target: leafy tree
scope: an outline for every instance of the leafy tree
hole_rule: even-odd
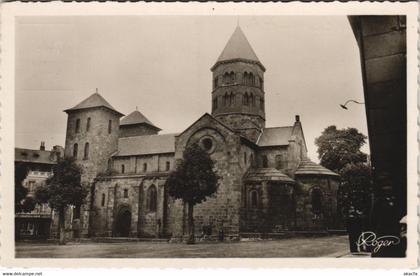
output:
[[[188,233],[189,237],[187,243],[195,243],[194,232],[193,210],[194,205],[202,202],[217,191],[219,176],[214,171],[214,163],[206,151],[201,148],[198,144],[194,143],[186,148],[183,154],[183,159],[179,160],[176,170],[171,173],[167,180],[168,189],[169,195],[170,195],[177,199],[181,199],[188,207]]]
[[[366,216],[371,208],[371,198],[370,196],[372,192],[371,177],[371,168],[367,165],[363,163],[350,163],[340,170],[340,174],[342,178],[343,182],[341,189],[342,198],[341,203],[343,209],[342,211],[347,215],[349,206],[353,206],[355,210],[359,211]]]
[[[329,126],[322,132],[321,136],[315,139],[315,143],[319,149],[317,150],[321,165],[338,173],[349,163],[359,163],[367,161],[367,155],[360,150],[361,148],[366,142],[367,137],[354,128],[338,129],[334,126]]]
[[[346,215],[351,205],[354,209],[366,215],[370,207],[371,179],[371,169],[367,163],[367,154],[363,153],[360,149],[366,142],[367,137],[354,128],[338,129],[334,126],[328,126],[322,133],[320,137],[316,138],[315,143],[318,147],[318,154],[321,164],[327,168],[334,171],[340,175],[342,180],[342,184],[339,190],[338,201],[340,213]]]
[[[22,205],[27,195],[28,191],[22,184],[23,180],[27,177],[28,171],[29,171],[27,166],[23,164],[19,163],[15,163],[15,213],[18,213],[22,211]]]
[[[65,211],[68,206],[80,206],[84,201],[89,191],[81,183],[81,177],[82,169],[75,162],[73,158],[65,158],[58,161],[58,162],[53,168],[53,174],[47,180],[45,186],[39,187],[36,191],[36,198],[39,203],[47,203],[59,213],[59,244],[65,244],[64,228],[65,226]]]

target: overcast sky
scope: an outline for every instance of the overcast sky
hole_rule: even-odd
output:
[[[211,112],[211,96],[212,76],[210,71],[238,22],[260,60],[265,65],[266,127],[293,125],[295,114],[300,114],[310,158],[318,161],[314,139],[319,136],[324,128],[333,124],[340,128],[353,126],[367,135],[366,118],[363,105],[350,105],[347,111],[340,108],[339,104],[351,99],[363,101],[363,95],[359,54],[355,38],[346,17],[270,16],[247,17],[227,16],[128,16],[112,17],[70,17],[18,18],[16,29],[16,147],[38,148],[41,141],[45,141],[48,149],[55,145],[64,145],[67,117],[63,110],[72,107],[99,89],[99,93],[118,111],[128,114],[137,108],[165,133],[181,132],[206,112]]]

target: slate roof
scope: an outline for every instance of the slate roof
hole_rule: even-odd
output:
[[[284,146],[289,144],[289,140],[291,137],[293,129],[293,126],[287,126],[285,127],[264,128],[262,133],[257,142],[257,145],[261,147],[276,146]]]
[[[259,60],[247,39],[243,32],[238,25],[236,28],[219,57],[217,61],[218,62],[235,59],[245,59],[259,62]]]
[[[77,110],[90,108],[97,107],[104,107],[109,109],[123,116],[125,114],[123,114],[119,112],[106,101],[99,93],[96,92],[75,106],[69,109],[66,109],[65,112]]]
[[[133,112],[121,119],[120,124],[120,126],[128,125],[143,124],[147,124],[151,126],[160,130],[162,130],[156,126],[145,117],[140,111],[137,110],[133,111]]]
[[[275,168],[260,168],[252,170],[246,175],[245,181],[273,181],[287,183],[291,183],[289,184],[295,183],[295,181]]]
[[[43,150],[38,150],[19,148],[15,148],[15,162],[39,163],[44,164],[56,164],[54,157],[55,156],[51,154],[51,151]]]
[[[152,154],[171,153],[175,152],[175,138],[176,134],[163,134],[161,135],[151,135],[141,136],[125,137],[119,138],[118,143],[118,153],[114,156],[126,156],[143,155]]]
[[[305,159],[307,160],[302,160],[299,165],[297,170],[295,171],[295,175],[322,175],[339,176],[338,174],[318,164],[317,164],[309,159]]]

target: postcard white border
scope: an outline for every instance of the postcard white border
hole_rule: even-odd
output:
[[[74,268],[91,267],[193,267],[197,268],[218,267],[287,268],[416,268],[419,253],[417,228],[418,224],[418,186],[417,161],[418,152],[417,135],[417,98],[418,52],[417,48],[418,34],[418,11],[419,7],[417,2],[403,3],[302,3],[298,2],[288,3],[69,3],[53,2],[51,3],[3,3],[1,7],[1,79],[0,98],[1,104],[0,155],[1,165],[0,188],[1,204],[0,216],[1,266],[26,267],[70,267]],[[15,16],[22,16],[125,15],[243,15],[263,16],[268,15],[398,15],[407,15],[407,69],[408,93],[407,98],[408,150],[407,154],[408,162],[408,239],[407,258],[220,258],[146,259],[116,259],[112,258],[58,259],[47,258],[43,259],[15,258],[14,231],[14,214],[13,193],[14,137],[14,71],[14,40]]]

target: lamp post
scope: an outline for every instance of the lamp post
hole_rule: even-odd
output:
[[[358,104],[364,104],[364,103],[353,100],[347,100],[344,104],[340,104],[340,107],[346,110],[348,109],[346,105],[351,102]]]

